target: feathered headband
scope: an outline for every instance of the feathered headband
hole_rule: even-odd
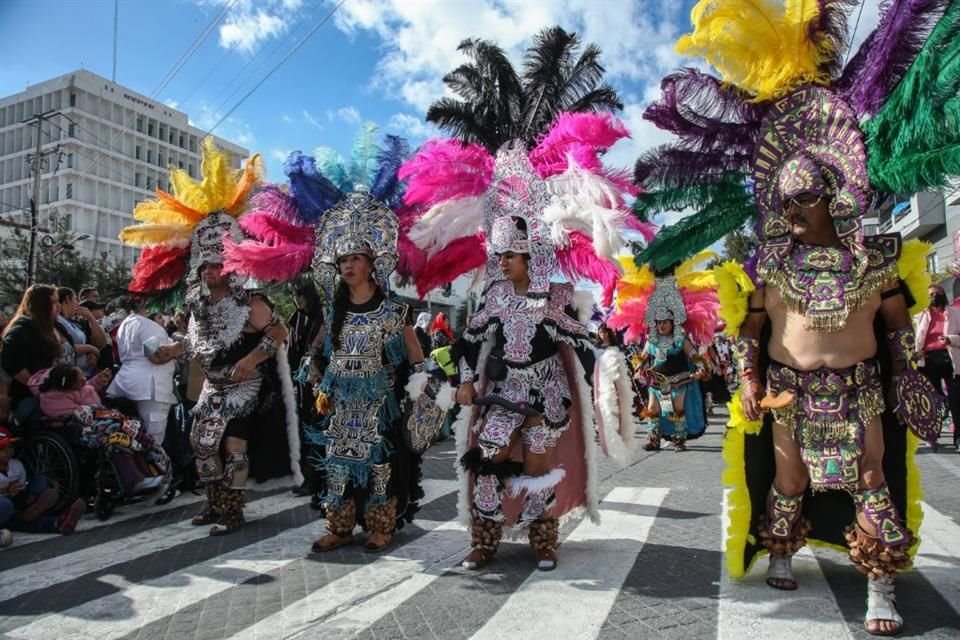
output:
[[[382,146],[375,142],[376,125],[368,124],[363,126],[354,144],[350,162],[346,162],[331,148],[318,148],[314,158],[294,151],[283,165],[289,181],[287,189],[272,184],[260,190],[251,199],[251,210],[241,221],[241,226],[251,239],[240,243],[227,243],[225,247],[226,262],[225,269],[266,281],[284,281],[293,279],[313,266],[315,277],[328,299],[332,299],[336,276],[336,260],[349,253],[364,253],[372,258],[379,285],[384,287],[397,262],[397,218],[394,210],[402,203],[402,186],[396,174],[408,152],[408,145],[402,138],[387,135]]]
[[[857,3],[847,0],[815,0],[808,2],[761,0],[701,0],[692,11],[693,32],[677,41],[678,53],[706,59],[719,73],[717,78],[687,67],[661,81],[661,96],[643,116],[676,136],[676,140],[640,157],[635,166],[635,182],[642,188],[633,209],[642,220],[657,212],[694,208],[696,212],[664,230],[636,257],[639,264],[650,262],[656,269],[665,269],[741,227],[756,214],[760,239],[783,237],[782,208],[784,173],[811,160],[830,192],[832,212],[841,236],[855,238],[872,189],[903,194],[942,186],[947,176],[960,173],[960,129],[954,117],[960,85],[960,67],[952,63],[960,54],[960,3],[955,0],[893,0],[885,4],[878,26],[846,64],[848,11]]]
[[[408,181],[405,202],[410,209],[401,214],[400,275],[413,280],[421,296],[465,274],[486,267],[486,277],[502,277],[490,264],[498,244],[516,239],[515,221],[508,223],[507,217],[522,219],[531,257],[539,257],[535,272],[531,271],[531,294],[540,296],[549,277],[558,271],[573,281],[587,279],[602,284],[608,305],[621,270],[612,257],[626,245],[622,232],[629,228],[650,239],[653,226],[631,218],[624,199],[634,191],[623,174],[602,167],[601,153],[628,134],[620,121],[608,114],[562,113],[539,143],[529,153],[521,143],[508,143],[493,157],[483,146],[446,139],[429,140],[400,170],[400,177]]]
[[[260,154],[252,156],[241,170],[230,169],[229,156],[217,147],[209,136],[202,143],[201,181],[194,180],[182,169],[169,169],[172,194],[156,189],[157,198],[142,202],[134,209],[133,218],[141,223],[121,230],[120,239],[125,244],[143,248],[140,258],[133,268],[130,292],[153,294],[172,290],[197,283],[199,267],[208,263],[223,264],[224,237],[237,241],[241,236],[237,221],[246,210],[249,194],[259,183],[264,172]]]

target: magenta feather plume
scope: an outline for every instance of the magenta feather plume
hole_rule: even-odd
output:
[[[715,290],[692,291],[681,289],[681,293],[686,311],[687,319],[683,326],[695,343],[701,345],[711,341],[715,332],[719,308],[719,301]]]
[[[426,262],[427,256],[426,251],[418,247],[410,240],[409,233],[411,228],[415,225],[422,215],[422,211],[413,207],[401,206],[397,212],[398,222],[398,262],[396,271],[400,279],[400,284],[404,286],[411,283],[420,275]]]
[[[627,227],[632,230],[639,233],[643,237],[644,242],[648,244],[653,241],[657,231],[657,226],[650,222],[642,221],[633,215],[630,209],[624,209],[625,212],[624,221]]]
[[[271,184],[258,189],[251,196],[249,209],[247,215],[254,213],[266,213],[286,221],[297,223],[301,221],[296,200],[290,195],[277,186]]]
[[[530,153],[529,158],[539,175],[544,178],[562,173],[567,169],[571,156],[583,169],[596,170],[601,168],[599,156],[621,139],[631,136],[621,121],[609,113],[572,113],[566,112],[559,115],[552,126]]]
[[[592,242],[588,236],[579,231],[571,231],[569,235],[569,245],[557,250],[557,257],[560,268],[564,275],[573,282],[580,280],[589,280],[601,285],[603,292],[603,306],[611,306],[616,285],[621,274],[618,268],[612,263],[597,256]]]
[[[494,168],[494,158],[485,148],[478,144],[465,145],[458,141],[450,139],[435,139],[427,141],[413,157],[403,163],[398,172],[399,179],[408,181],[403,201],[408,205],[420,205],[426,208],[449,199],[480,195],[486,190],[492,180]]]
[[[625,330],[624,339],[626,343],[632,343],[644,339],[647,333],[645,318],[650,296],[646,295],[623,302],[615,309],[608,319],[607,325],[616,331]]]
[[[883,105],[885,100],[902,79],[912,64],[949,3],[949,0],[894,0],[887,4],[877,27],[867,38],[847,65],[837,85],[841,93],[861,117],[874,115]]]
[[[261,210],[251,212],[239,217],[238,222],[242,230],[255,239],[272,246],[287,243],[311,244],[314,237],[313,227],[287,222],[271,214]]]
[[[487,260],[485,248],[485,236],[481,233],[471,236],[462,237],[453,241],[426,262],[416,283],[418,293],[422,298],[431,291],[453,281],[458,277],[473,270],[484,266]]]
[[[305,244],[289,242],[273,245],[252,241],[235,242],[224,237],[224,272],[234,273],[264,281],[280,282],[294,279],[309,269],[314,253],[313,242]]]

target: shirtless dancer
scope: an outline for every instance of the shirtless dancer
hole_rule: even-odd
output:
[[[878,366],[874,320],[879,313],[886,329],[894,382],[906,369],[911,355],[912,327],[894,263],[899,253],[898,236],[868,237],[860,247],[866,249],[865,270],[856,282],[856,259],[848,242],[842,242],[830,207],[833,190],[815,162],[801,153],[786,162],[777,183],[783,210],[793,241],[788,253],[767,260],[761,245],[757,288],[750,297],[748,317],[742,325],[736,351],[743,374],[742,405],[748,419],[757,420],[765,408],[772,409],[776,474],[767,502],[767,519],[759,537],[771,552],[767,583],[774,588],[789,590],[798,588],[791,570],[791,555],[803,545],[810,525],[801,516],[803,496],[809,485],[814,490],[843,489],[854,497],[857,525],[847,532],[852,560],[869,576],[867,630],[878,635],[896,634],[903,623],[893,604],[893,579],[897,571],[910,566],[907,551],[914,542],[912,533],[904,527],[887,488],[882,467],[884,443],[881,418],[885,405]],[[761,381],[759,357],[762,349],[770,355],[765,387]],[[769,319],[771,329],[768,343],[760,345],[761,332]],[[896,384],[891,385],[888,401],[896,408]],[[867,561],[881,560],[871,574]],[[819,287],[825,292],[821,300],[811,291]]]

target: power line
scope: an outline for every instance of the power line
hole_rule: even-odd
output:
[[[215,125],[206,133],[209,135],[235,111],[288,60],[333,16],[347,0],[340,0],[340,2],[316,25],[307,33],[305,37],[290,50],[266,75],[243,96],[238,103],[219,119]]]
[[[223,19],[238,0],[227,0],[214,17],[197,37],[184,54],[182,54],[163,78],[157,88],[148,96],[153,100],[167,86],[193,55],[202,43]],[[111,143],[107,146],[111,148],[116,141],[131,128],[132,124],[142,115],[135,112],[122,129],[112,136]],[[97,157],[105,153],[101,150]]]
[[[847,49],[845,56],[844,63],[845,67],[852,51],[852,47],[859,25],[863,12],[865,2],[861,2],[858,14],[852,34],[850,40],[850,45]]]

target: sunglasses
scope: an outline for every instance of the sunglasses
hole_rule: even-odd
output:
[[[814,207],[820,203],[824,196],[805,193],[803,193],[788,199],[783,202],[783,210],[788,211],[793,205],[801,209],[809,209]]]

